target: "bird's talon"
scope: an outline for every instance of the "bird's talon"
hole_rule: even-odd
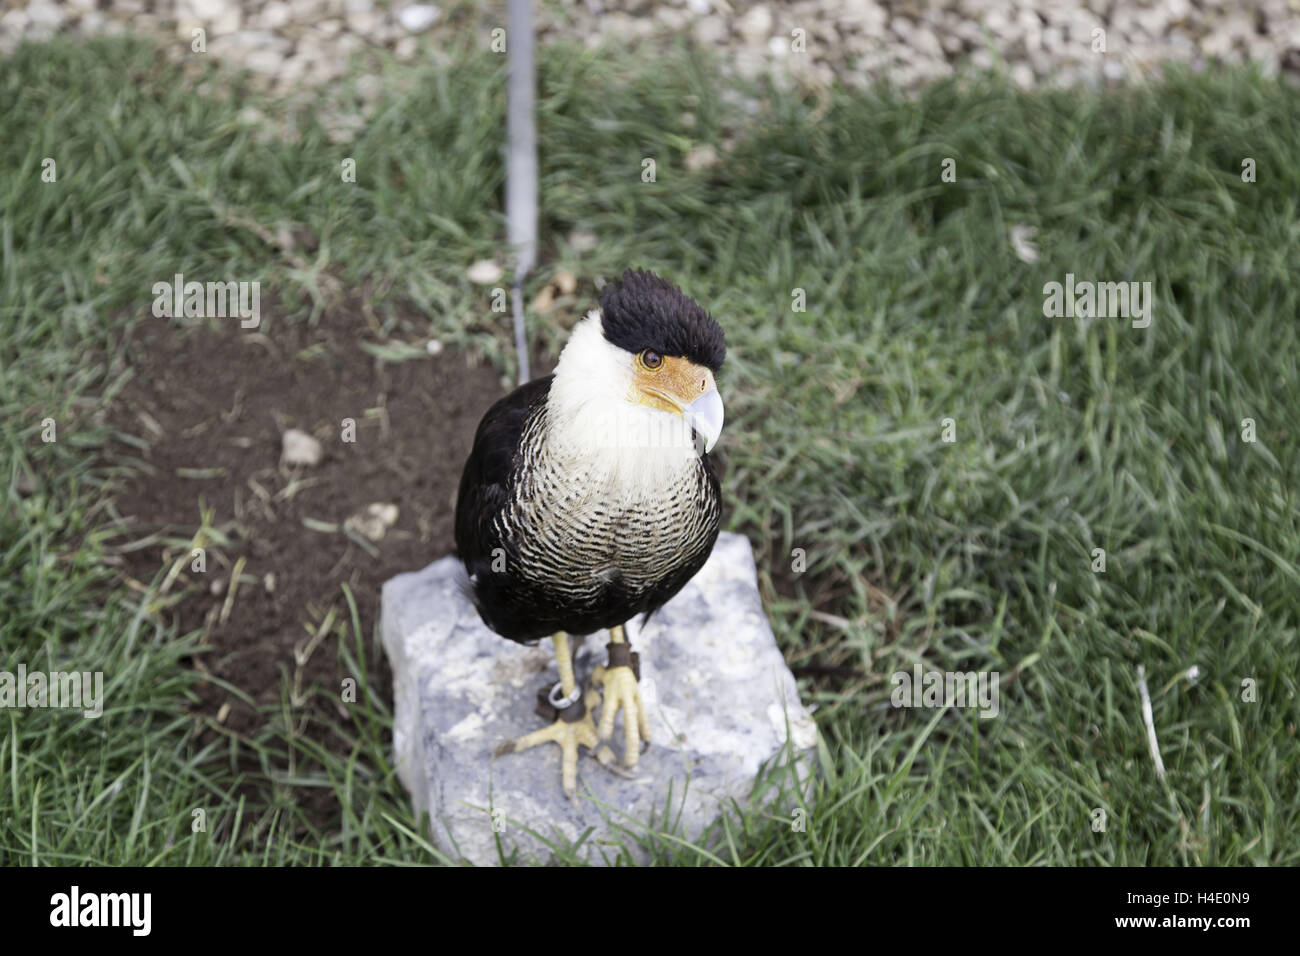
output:
[[[606,745],[601,745],[592,755],[606,770],[624,779],[631,780],[637,779],[636,774],[620,765],[617,757],[611,748]]]
[[[600,741],[609,740],[613,734],[615,717],[619,710],[623,710],[625,735],[623,766],[630,770],[635,770],[640,755],[643,751],[642,743],[649,744],[649,726],[636,678],[631,667],[624,665],[609,667],[597,667],[592,676],[593,682],[603,685],[601,712],[598,735]]]
[[[494,756],[502,756],[523,751],[543,743],[554,742],[561,747],[562,784],[565,794],[572,799],[576,794],[578,759],[582,745],[593,751],[599,742],[591,713],[597,699],[595,691],[588,691],[585,698],[586,714],[577,720],[567,721],[561,717],[548,726],[519,738],[506,740],[495,749]]]

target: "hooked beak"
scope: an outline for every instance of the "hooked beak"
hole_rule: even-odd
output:
[[[718,441],[724,422],[723,404],[710,370],[680,356],[666,356],[658,367],[651,369],[637,365],[630,398],[633,402],[679,415],[693,430],[692,442],[696,454],[703,454],[712,450]]]
[[[717,388],[711,388],[683,410],[683,416],[699,437],[703,439],[705,453],[710,452],[718,442],[724,421],[724,406]]]

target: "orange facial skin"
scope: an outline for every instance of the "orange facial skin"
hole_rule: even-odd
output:
[[[632,400],[644,405],[680,414],[698,398],[716,387],[712,372],[706,367],[693,363],[684,357],[657,356],[653,353],[643,352],[637,355]],[[646,363],[648,356],[652,363],[655,357],[660,358],[657,367]]]

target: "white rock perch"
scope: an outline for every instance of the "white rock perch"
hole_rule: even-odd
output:
[[[493,752],[502,741],[546,725],[533,711],[538,690],[557,681],[550,640],[531,648],[509,642],[487,629],[457,584],[458,562],[453,556],[384,583],[380,633],[394,673],[394,750],[400,777],[412,794],[417,813],[428,811],[435,841],[450,856],[483,866],[513,860],[547,863],[555,846],[578,846],[577,854],[593,863],[612,863],[621,852],[611,839],[631,848],[637,860],[649,856],[641,848],[663,832],[694,841],[732,804],[784,798],[771,812],[789,816],[794,807],[795,777],[807,781],[817,734],[762,611],[751,548],[745,536],[723,533],[703,569],[643,630],[630,624],[627,636],[641,657],[641,691],[648,713],[652,745],[643,753],[634,779],[623,779],[582,752],[577,802],[566,799],[560,787],[560,748],[551,744],[493,759]],[[581,643],[575,667],[581,680],[606,659],[607,634],[599,631]],[[620,713],[611,744],[621,756],[624,732]],[[767,786],[754,787],[761,770]]]

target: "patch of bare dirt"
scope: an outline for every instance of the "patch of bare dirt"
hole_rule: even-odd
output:
[[[312,641],[332,611],[336,623],[350,615],[341,585],[350,587],[359,611],[371,691],[390,697],[392,680],[375,631],[381,584],[394,574],[420,568],[452,551],[454,499],[459,476],[481,414],[504,391],[497,371],[449,350],[396,363],[379,361],[361,346],[376,339],[355,298],[326,312],[317,326],[264,321],[260,331],[242,330],[236,318],[187,327],[168,319],[138,325],[130,353],[134,377],[116,400],[111,415],[116,430],[146,443],[143,449],[125,440],[115,446],[115,456],[144,464],[115,495],[127,582],[139,588],[180,562],[165,596],[182,632],[205,627],[211,652],[195,657],[195,666],[210,673],[195,714],[239,736],[259,734],[287,684],[305,716],[324,703],[306,700],[314,684],[329,692],[320,699],[339,701],[342,678],[351,677],[333,636]],[[298,428],[318,441],[324,457],[314,466],[282,463],[282,433]],[[194,571],[189,542],[203,523],[204,510],[210,510],[205,572]],[[234,685],[254,703],[252,707],[222,684]],[[346,419],[356,422],[354,436],[346,434]],[[395,518],[376,541],[385,518]]]

